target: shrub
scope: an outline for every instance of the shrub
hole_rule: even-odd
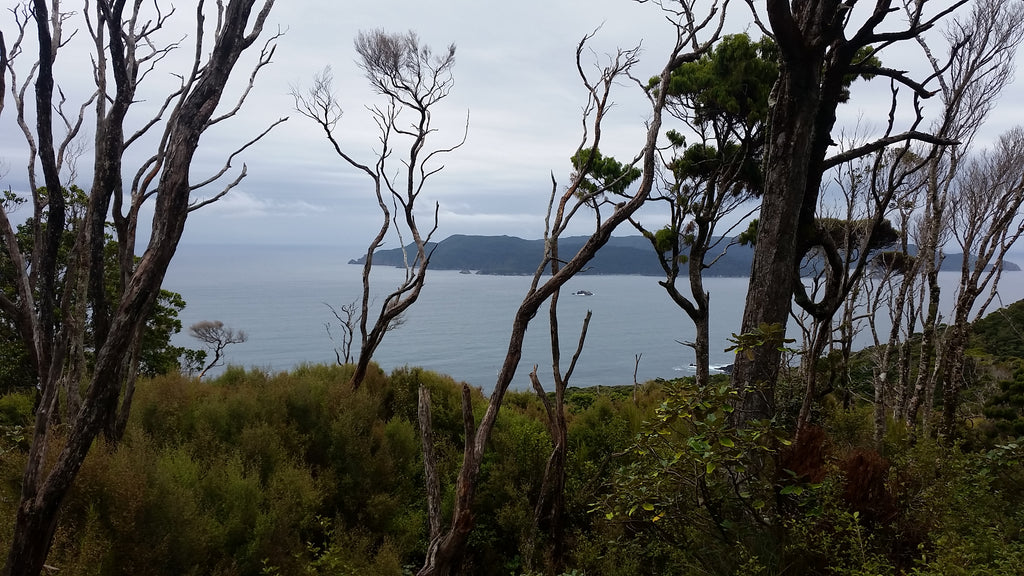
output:
[[[17,426],[28,426],[32,423],[34,416],[34,400],[35,394],[32,392],[21,392],[0,396],[0,426],[4,427]]]

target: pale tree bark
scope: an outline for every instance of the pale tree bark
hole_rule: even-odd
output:
[[[609,109],[611,88],[631,71],[637,62],[637,50],[620,51],[610,59],[595,83],[584,71],[582,55],[591,36],[585,37],[577,47],[577,67],[589,95],[588,103],[584,110],[584,126],[589,128],[574,156],[589,158],[576,168],[571,183],[561,195],[557,194],[557,184],[553,183],[545,234],[545,253],[528,290],[513,319],[507,352],[482,420],[473,432],[468,430],[462,465],[458,475],[452,514],[441,534],[429,543],[424,566],[417,572],[419,576],[444,575],[453,573],[459,565],[474,524],[472,511],[483,457],[505,395],[520,362],[526,330],[540,307],[589,262],[610,237],[613,231],[633,214],[647,201],[654,185],[658,158],[657,147],[670,72],[684,62],[694,60],[707,51],[720,35],[724,20],[724,5],[713,5],[706,16],[700,17],[684,6],[674,16],[677,33],[676,43],[661,72],[659,85],[648,92],[652,107],[645,140],[633,164],[641,168],[641,176],[631,197],[615,196],[616,204],[605,195],[620,183],[612,181],[595,188],[589,179],[594,159],[602,141],[602,122]],[[553,241],[562,235],[575,216],[588,210],[593,212],[596,227],[579,251],[561,264],[556,272],[545,278],[544,274],[553,260]]]
[[[926,430],[930,420],[930,402],[925,402],[934,389],[936,374],[935,356],[940,292],[937,275],[945,255],[940,247],[945,239],[946,234],[942,223],[944,219],[946,203],[941,189],[937,160],[929,169],[925,208],[920,228],[918,248],[919,267],[922,281],[919,303],[922,323],[920,353],[917,363],[917,373],[908,401],[905,417],[908,425],[914,427],[921,404],[925,403],[926,412],[922,423]]]
[[[923,187],[919,158],[912,154],[907,161],[893,162],[884,172],[886,182],[901,181],[902,187],[893,200],[898,214],[898,228],[901,232],[897,249],[882,253],[872,260],[871,273],[864,276],[865,313],[874,346],[873,388],[874,404],[874,440],[880,444],[886,432],[889,417],[896,419],[902,418],[906,400],[905,387],[909,372],[906,339],[915,322],[913,291],[919,260],[910,254],[909,237],[912,215]],[[885,313],[889,323],[888,331],[883,333],[879,329],[878,320]],[[925,166],[931,163],[926,159]]]
[[[899,241],[901,233],[890,224],[889,218],[899,205],[906,188],[913,186],[914,176],[926,167],[928,161],[912,153],[908,143],[898,148],[886,148],[847,164],[836,166],[833,187],[841,192],[842,204],[836,208],[835,217],[817,216],[815,224],[816,231],[804,242],[814,249],[807,253],[807,264],[822,264],[815,279],[819,292],[808,293],[800,281],[795,286],[795,300],[810,321],[802,365],[805,388],[804,396],[797,422],[797,438],[807,428],[813,403],[818,398],[819,375],[818,362],[826,349],[838,352],[829,368],[844,379],[858,322],[865,316],[857,312],[865,275],[876,256]],[[817,213],[824,215],[830,212],[824,200]],[[841,308],[844,312],[837,326],[834,318]],[[897,96],[893,93],[891,111],[895,112]],[[894,129],[891,116],[887,133]]]
[[[204,3],[196,7],[196,59],[191,70],[182,75],[182,87],[165,102],[166,121],[157,116],[132,138],[123,138],[124,108],[137,101],[133,91],[144,74],[133,68],[148,58],[133,51],[149,44],[149,35],[163,20],[138,17],[144,3],[115,0],[96,2],[94,20],[86,20],[99,54],[94,56],[97,111],[94,180],[83,225],[76,231],[72,257],[61,286],[55,249],[65,231],[67,208],[63,201],[62,163],[80,124],[65,122],[69,134],[61,141],[54,132],[52,110],[64,115],[54,103],[53,63],[62,44],[63,26],[74,14],[60,11],[60,2],[35,0],[30,10],[19,14],[35,21],[40,54],[28,77],[35,77],[37,130],[26,129],[24,95],[30,80],[19,85],[13,66],[6,68],[18,95],[18,115],[29,146],[29,184],[34,198],[37,235],[32,255],[28,260],[19,252],[7,213],[0,210],[0,230],[17,273],[18,299],[1,302],[3,311],[11,311],[34,354],[40,397],[10,549],[2,573],[12,575],[38,575],[43,567],[58,523],[60,507],[97,435],[107,427],[117,432],[119,402],[123,415],[130,408],[131,390],[122,390],[125,380],[132,381],[140,332],[153,307],[169,263],[183,231],[194,186],[189,180],[189,169],[203,131],[226,116],[213,118],[235,64],[261,33],[274,1],[267,0],[254,10],[255,0],[236,0],[217,4],[217,24],[212,44],[204,46]],[[139,208],[149,197],[155,197],[152,236],[138,264],[119,270],[122,282],[119,300],[107,302],[105,293],[97,287],[94,267],[98,263],[96,234],[112,207],[122,249],[132,250]],[[76,417],[62,431],[50,426],[61,396],[59,384],[74,330],[84,330],[86,319],[69,317],[86,299],[95,338],[94,365]],[[132,211],[127,217],[118,208],[123,191],[120,175],[124,150],[151,127],[164,126],[159,145],[131,191]],[[44,172],[45,193],[34,183],[37,162]],[[116,91],[106,89],[107,65],[115,76]],[[61,446],[59,454],[47,454],[52,446]],[[266,48],[258,66],[270,59]],[[78,289],[87,284],[87,294]]]
[[[905,27],[892,29],[893,1],[881,0],[858,23],[852,20],[853,9],[838,0],[793,3],[783,0],[767,0],[766,14],[780,54],[780,74],[771,97],[770,130],[764,162],[764,189],[756,245],[741,331],[746,334],[765,326],[786,327],[794,292],[800,289],[798,267],[805,250],[817,244],[810,240],[816,235],[815,214],[824,172],[831,167],[891,145],[914,140],[934,141],[932,137],[912,129],[892,133],[860,147],[827,158],[838,105],[848,97],[845,86],[848,75],[869,73],[888,78],[896,85],[909,88],[915,100],[931,95],[922,84],[895,70],[869,66],[857,55],[870,46],[877,46],[878,57],[885,58],[883,48],[901,45],[927,30],[964,1],[960,1],[926,18],[924,10],[936,4],[927,0],[913,4],[914,13]],[[739,422],[774,416],[774,393],[781,362],[781,346],[770,343],[753,350],[753,355],[739,355],[733,372],[733,385],[742,392],[742,401],[734,414]],[[838,285],[825,287],[825,296],[830,303],[840,292]]]
[[[945,32],[946,42],[954,48],[949,66],[939,65],[925,39],[918,40],[931,62],[939,84],[944,112],[935,131],[961,143],[957,147],[942,147],[930,167],[924,216],[921,222],[921,240],[922,274],[927,287],[922,330],[922,353],[918,363],[918,373],[905,417],[908,425],[914,426],[922,410],[921,425],[926,432],[930,422],[931,396],[950,374],[946,371],[951,365],[943,356],[951,352],[955,364],[957,346],[947,347],[938,331],[940,291],[937,274],[943,257],[943,245],[951,236],[949,212],[956,207],[959,175],[970,152],[970,145],[994,107],[1000,93],[1013,77],[1015,51],[1024,36],[1024,4],[1018,1],[1008,2],[985,0],[974,4],[969,14],[952,22]],[[946,332],[956,340],[961,329]],[[972,304],[976,296],[967,295]],[[951,389],[954,402],[957,390]],[[967,285],[966,291],[978,290]]]
[[[335,129],[343,112],[333,89],[333,80],[329,67],[317,76],[306,92],[292,91],[297,111],[320,125],[336,154],[352,167],[370,179],[382,218],[381,226],[367,248],[362,275],[361,309],[359,314],[360,350],[350,383],[354,388],[362,384],[374,354],[388,332],[401,324],[403,314],[416,302],[424,286],[433,248],[430,241],[438,225],[438,204],[434,206],[431,228],[422,231],[417,221],[416,203],[428,179],[443,170],[434,162],[464,145],[468,129],[468,120],[461,140],[450,147],[429,149],[427,143],[435,129],[432,119],[433,108],[449,95],[454,82],[452,72],[455,62],[455,45],[450,45],[438,55],[421,43],[415,33],[389,34],[378,30],[360,34],[355,43],[361,66],[374,90],[387,99],[385,107],[374,107],[371,112],[380,131],[379,140],[380,147],[372,164],[361,162],[344,150]],[[405,276],[399,286],[385,296],[376,313],[372,315],[371,273],[374,255],[391,234],[397,237],[403,253]],[[398,168],[392,167],[397,142],[406,147]],[[414,117],[409,126],[399,120],[403,111]],[[404,234],[410,235],[410,245],[405,244]]]
[[[964,373],[965,355],[972,322],[982,317],[997,291],[1005,256],[1024,232],[1024,223],[1021,219],[1024,202],[1024,129],[1017,127],[1005,133],[991,150],[970,161],[958,176],[954,195],[951,202],[953,236],[962,253],[960,281],[952,313],[952,321],[946,328],[943,339],[942,370],[943,409],[941,431],[946,438],[953,438],[957,433],[959,397],[966,383]],[[975,310],[979,298],[987,290],[991,295]]]

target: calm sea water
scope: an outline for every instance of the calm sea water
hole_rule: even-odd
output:
[[[359,295],[361,266],[346,264],[359,250],[303,246],[181,246],[165,281],[165,288],[181,293],[188,303],[180,318],[187,329],[174,340],[179,345],[198,347],[199,343],[186,335],[188,325],[201,320],[218,320],[249,335],[248,341],[227,349],[227,363],[282,372],[303,363],[334,363],[333,345],[323,325],[334,319],[325,303],[340,307]],[[678,342],[694,339],[692,323],[670,300],[652,276],[580,276],[564,286],[559,311],[564,371],[576,347],[580,327],[588,309],[593,312],[586,343],[570,384],[580,386],[632,384],[636,355],[642,354],[636,374],[639,381],[692,374],[693,351]],[[408,311],[405,324],[387,335],[375,359],[386,370],[407,365],[432,369],[487,390],[492,388],[505,354],[512,317],[528,287],[530,278],[463,274],[456,271],[431,271],[419,301]],[[733,362],[726,351],[728,337],[739,329],[747,280],[742,278],[707,278],[706,285],[711,294],[712,326],[711,365],[719,366]],[[530,368],[537,363],[542,381],[550,388],[551,359],[546,306],[528,329],[522,361],[512,386],[528,389]],[[1007,273],[1000,290],[1006,304],[1024,297],[1024,275]],[[388,290],[397,285],[403,273],[400,269],[376,267],[372,280]],[[944,284],[953,287],[956,281],[954,274],[944,274]],[[577,290],[591,291],[593,296],[571,296]]]

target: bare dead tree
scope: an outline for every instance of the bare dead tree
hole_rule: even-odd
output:
[[[104,430],[116,441],[127,419],[137,367],[140,332],[153,307],[190,210],[191,194],[218,177],[192,183],[189,170],[204,130],[235,115],[248,89],[233,109],[214,117],[236,64],[262,33],[274,0],[233,0],[217,3],[212,39],[207,38],[206,9],[201,0],[196,7],[195,58],[180,78],[181,82],[134,134],[126,130],[127,111],[142,100],[139,85],[176,43],[161,47],[155,34],[172,14],[143,1],[99,0],[80,13],[63,12],[59,1],[34,0],[13,11],[18,35],[10,50],[6,70],[18,119],[28,146],[28,186],[33,206],[35,241],[31,255],[21,254],[7,212],[0,210],[0,233],[16,274],[17,297],[0,297],[0,310],[11,316],[27,346],[38,374],[39,405],[22,484],[22,493],[3,575],[37,575],[41,571],[59,520],[60,507],[97,435]],[[69,218],[62,171],[69,171],[74,139],[84,124],[89,106],[95,106],[94,175],[84,216],[77,228],[68,266],[61,276],[56,255]],[[96,90],[74,114],[65,111],[64,91],[55,88],[54,63],[68,39],[63,28],[75,16],[82,16],[93,41],[92,64]],[[60,430],[52,426],[60,404],[62,380],[77,383],[79,367],[67,362],[70,348],[88,324],[96,344],[92,374],[80,376],[87,382],[77,413]],[[118,300],[109,300],[101,282],[106,275],[102,255],[104,225],[111,212],[121,252],[118,269],[108,273],[119,279]],[[152,131],[158,131],[157,145],[129,185],[122,181],[125,152]],[[149,199],[153,199],[153,227],[146,250],[137,262],[133,253],[140,210]],[[20,61],[29,56],[23,50],[34,25],[39,51],[24,80],[19,76]],[[271,61],[273,37],[257,55],[255,71]],[[263,135],[259,135],[232,154],[221,173],[229,171],[231,158]],[[37,119],[33,129],[26,120],[31,104]],[[43,187],[36,183],[36,168],[42,169]],[[245,175],[244,169],[225,189],[229,189]],[[34,102],[26,96],[34,82]],[[49,448],[58,446],[61,451],[49,455]]]
[[[619,182],[614,180],[595,187],[591,178],[595,160],[602,141],[602,124],[611,104],[611,88],[637,64],[637,50],[621,50],[609,58],[595,82],[584,70],[582,55],[592,35],[585,36],[577,48],[577,67],[588,94],[588,103],[584,110],[584,136],[573,158],[586,158],[577,164],[570,185],[560,195],[554,177],[545,228],[545,251],[528,290],[513,319],[507,352],[486,410],[478,426],[474,422],[468,402],[468,388],[464,388],[464,406],[466,437],[463,460],[456,483],[454,504],[450,519],[437,537],[431,539],[423,567],[418,572],[419,576],[450,575],[461,561],[473,523],[472,509],[483,457],[504,397],[520,362],[525,332],[541,306],[589,262],[610,237],[612,232],[638,210],[647,200],[653,188],[658,158],[657,146],[671,71],[684,62],[697,59],[719,38],[724,21],[724,3],[712,5],[705,16],[697,15],[684,3],[673,16],[677,33],[676,43],[659,75],[660,81],[648,94],[652,108],[646,137],[632,165],[640,167],[641,173],[633,195],[610,200],[609,194]],[[557,255],[557,241],[574,217],[590,211],[595,223],[593,232],[577,253],[568,259]],[[545,277],[545,273],[556,259],[561,262],[556,271]]]
[[[916,378],[905,417],[910,426],[916,423],[919,410],[923,409],[921,421],[925,431],[930,422],[931,399],[937,386],[944,381],[943,369],[947,366],[941,355],[945,350],[938,332],[940,288],[938,282],[938,273],[943,257],[943,246],[950,236],[949,215],[958,185],[958,175],[971,151],[971,144],[991,112],[1000,93],[1013,77],[1016,48],[1024,37],[1024,6],[1020,1],[1006,2],[988,0],[974,3],[969,14],[951,22],[944,34],[945,42],[952,47],[950,64],[942,65],[934,56],[928,43],[921,37],[919,43],[932,64],[944,108],[934,132],[961,143],[955,147],[942,146],[935,154],[929,169],[924,210],[920,223],[920,239],[921,274],[926,284],[921,349]]]
[[[344,365],[350,363],[352,358],[352,345],[354,341],[360,306],[358,301],[353,301],[338,308],[326,303],[341,329],[340,342],[335,341],[330,322],[325,323],[325,329],[329,338],[335,345],[334,349],[337,365]]]
[[[961,250],[960,279],[949,324],[943,332],[942,369],[943,411],[941,429],[945,437],[952,438],[956,435],[961,392],[965,386],[966,351],[972,323],[983,316],[997,292],[1006,254],[1024,232],[1024,223],[1021,219],[1024,202],[1024,129],[1017,127],[1003,134],[994,147],[969,161],[958,176],[950,205],[953,216],[951,220],[953,237]],[[980,306],[975,306],[986,290],[990,293]]]
[[[430,241],[437,228],[438,207],[435,203],[431,227],[423,233],[417,221],[416,203],[428,180],[443,169],[443,165],[435,165],[436,160],[462,147],[468,132],[468,119],[461,141],[448,147],[430,149],[426,145],[434,129],[432,115],[433,108],[448,96],[454,83],[452,72],[455,62],[455,44],[436,55],[428,46],[422,46],[416,33],[392,34],[377,30],[357,36],[355,46],[361,67],[374,90],[385,98],[386,105],[373,107],[371,111],[378,127],[380,148],[373,164],[362,163],[343,149],[335,129],[343,113],[333,89],[333,80],[329,67],[315,78],[311,87],[306,92],[292,91],[297,111],[320,126],[339,157],[371,180],[382,219],[381,227],[366,249],[362,279],[361,311],[359,317],[360,349],[351,383],[356,388],[362,383],[373,355],[389,330],[393,329],[403,313],[416,302],[424,285],[432,251]],[[375,254],[391,233],[398,237],[404,258],[405,277],[398,287],[384,297],[376,314],[371,314],[371,271]],[[404,142],[406,156],[397,171],[391,167],[397,142]],[[407,125],[402,118],[403,111],[413,116]],[[404,234],[411,236],[411,245],[404,244]],[[392,207],[398,217],[392,217]]]
[[[247,334],[240,330],[236,332],[231,327],[225,327],[223,321],[199,321],[189,327],[189,335],[204,343],[209,350],[213,352],[213,358],[202,369],[197,377],[198,380],[202,380],[203,376],[212,368],[222,364],[225,350],[230,344],[243,343],[248,340]]]

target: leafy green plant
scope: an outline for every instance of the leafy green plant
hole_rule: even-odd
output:
[[[803,513],[786,519],[785,560],[789,573],[814,573],[841,574],[851,576],[871,576],[894,573],[895,569],[885,554],[876,536],[863,521],[858,511],[850,511],[839,504],[836,498],[834,485],[820,487],[810,499],[817,502]]]
[[[787,345],[795,342],[795,339],[785,337],[785,328],[778,324],[762,324],[749,332],[738,335],[734,334],[727,340],[733,344],[724,351],[744,354],[752,360],[755,349],[766,346],[771,346],[782,352],[795,354],[800,351],[788,347]]]
[[[694,553],[711,565],[731,562],[720,552],[747,538],[749,530],[770,526],[775,488],[765,468],[779,445],[789,442],[771,421],[751,422],[736,427],[730,418],[738,393],[726,383],[697,390],[688,379],[662,383],[668,395],[625,456],[629,459],[614,475],[610,494],[597,507],[609,522],[626,524],[631,532],[641,532],[674,545],[704,551]]]

